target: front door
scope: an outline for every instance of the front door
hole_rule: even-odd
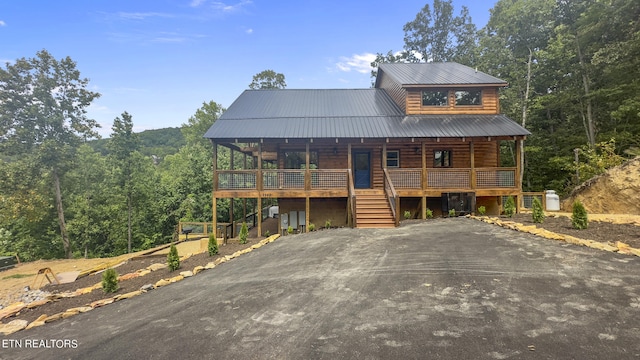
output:
[[[361,189],[371,188],[371,159],[370,152],[366,151],[354,151],[353,155],[354,161],[354,187]]]

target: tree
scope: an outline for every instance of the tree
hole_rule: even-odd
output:
[[[62,194],[61,178],[67,170],[69,162],[73,157],[75,148],[84,140],[98,136],[96,130],[99,126],[95,120],[87,118],[86,109],[100,94],[87,90],[88,80],[80,77],[80,73],[76,68],[76,64],[69,56],[57,61],[46,49],[37,53],[35,58],[22,58],[0,70],[0,151],[6,156],[33,157],[38,166],[50,177],[54,191],[54,199],[65,257],[71,257],[72,253],[71,244],[67,233]]]
[[[267,89],[282,89],[286,88],[285,76],[272,70],[265,70],[253,76],[253,79],[249,86],[250,89],[258,90]]]
[[[219,104],[212,100],[207,103],[203,102],[202,107],[196,110],[196,113],[189,118],[186,124],[182,124],[180,129],[188,145],[189,144],[194,144],[198,143],[204,145],[208,145],[208,141],[204,137],[205,133],[222,114],[226,109]]]
[[[405,52],[409,55],[409,59],[414,62],[425,61],[441,62],[458,61],[470,66],[474,65],[472,56],[477,38],[475,25],[473,24],[467,8],[463,6],[459,16],[454,16],[452,0],[433,0],[433,9],[427,4],[423,7],[414,20],[405,24],[403,28],[404,32]]]
[[[131,115],[125,111],[122,115],[122,118],[118,117],[114,120],[109,146],[111,156],[114,160],[116,165],[120,170],[120,179],[119,184],[124,191],[127,203],[127,248],[129,253],[131,252],[132,234],[133,191],[133,176],[135,164],[133,154],[140,149],[140,142],[137,134],[133,133],[133,124]]]

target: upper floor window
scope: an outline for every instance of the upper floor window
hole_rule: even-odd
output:
[[[435,151],[434,152],[434,167],[451,167],[452,165],[452,151],[450,150],[437,150]]]
[[[422,92],[422,106],[448,106],[448,91],[440,91],[426,90]]]
[[[399,168],[399,152],[398,150],[394,150],[392,151],[387,151],[387,155],[386,160],[387,164],[387,168]]]
[[[455,105],[482,105],[482,91],[478,89],[479,90],[459,90],[455,91]]]

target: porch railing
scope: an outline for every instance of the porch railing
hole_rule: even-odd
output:
[[[217,190],[257,190],[258,183],[257,182],[258,176],[262,176],[262,188],[265,190],[278,190],[283,189],[287,190],[304,189],[346,189],[348,185],[347,169],[339,169],[333,170],[323,169],[309,170],[308,175],[306,170],[270,169],[260,170],[219,170],[217,173]]]
[[[456,188],[456,189],[511,188],[516,188],[516,168],[477,168],[472,170],[467,168],[443,169],[437,169],[429,168],[427,173],[425,188],[443,189]],[[416,168],[409,168],[405,169],[388,169],[389,176],[396,189],[423,189],[423,184],[422,169]]]

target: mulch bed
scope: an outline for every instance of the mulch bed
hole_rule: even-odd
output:
[[[166,268],[154,271],[144,276],[119,282],[119,290],[113,294],[106,294],[100,289],[95,290],[90,293],[74,297],[60,299],[32,309],[25,309],[14,317],[3,320],[23,319],[31,322],[43,314],[52,315],[77,307],[85,306],[95,301],[138,290],[143,286],[149,284],[154,284],[158,281],[176,276],[182,271],[192,270],[197,266],[203,266],[219,258],[251,246],[258,242],[263,238],[249,238],[247,244],[240,244],[236,241],[231,240],[225,245],[220,246],[218,255],[212,257],[205,253],[195,255],[181,262],[181,266],[179,270],[171,272]],[[542,224],[533,223],[531,214],[515,214],[512,218],[502,217],[502,221],[512,221],[528,225],[533,225],[560,234],[607,243],[623,242],[635,248],[640,248],[640,226],[591,221],[587,230],[576,230],[572,228],[570,218],[563,216],[547,216]],[[166,256],[150,256],[142,258],[133,259],[116,267],[118,274],[122,275],[143,269],[154,263],[166,264]],[[45,287],[44,290],[54,293],[61,293],[91,286],[101,282],[101,273],[81,278],[72,283]],[[418,220],[409,220],[413,222]]]

